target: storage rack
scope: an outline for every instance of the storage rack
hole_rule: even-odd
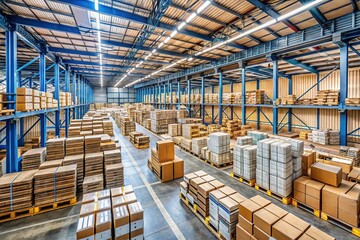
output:
[[[19,87],[27,87],[31,88],[38,84],[39,91],[47,91],[48,84],[54,86],[54,99],[58,99],[58,106],[52,109],[40,110],[25,112],[18,112],[14,111],[14,114],[0,116],[0,121],[5,122],[5,126],[0,129],[0,133],[6,131],[5,137],[0,140],[0,149],[6,149],[6,172],[9,173],[21,170],[21,156],[18,156],[18,146],[24,145],[24,138],[39,122],[40,126],[41,147],[46,147],[47,133],[48,129],[55,128],[55,136],[60,136],[60,129],[63,128],[67,137],[70,118],[81,118],[89,109],[89,104],[93,102],[93,89],[89,82],[82,76],[74,72],[68,65],[64,65],[59,57],[48,51],[48,46],[42,41],[37,39],[22,26],[14,24],[7,19],[4,15],[0,14],[0,27],[5,28],[6,42],[6,79],[4,80],[6,83],[7,108],[16,110],[16,89]],[[19,38],[30,47],[38,52],[37,57],[19,67],[17,59],[18,55],[17,49],[18,43]],[[60,90],[72,93],[72,100],[75,104],[75,99],[78,98],[78,104],[73,106],[60,107],[59,94]],[[21,72],[38,62],[38,67],[31,70],[36,72],[35,74],[22,80]],[[24,119],[33,116],[39,117],[31,127],[27,129],[24,128]],[[52,69],[54,77],[48,79],[46,78]],[[46,58],[52,62],[49,66],[46,63]],[[55,126],[47,126],[48,121]],[[38,83],[33,80],[36,78],[40,78]],[[65,116],[60,116],[63,110]],[[49,117],[53,115],[53,120]],[[19,131],[17,126],[19,122]],[[64,75],[61,80],[62,73]],[[6,141],[6,145],[2,144]]]
[[[320,109],[337,109],[340,113],[340,145],[347,145],[348,136],[360,137],[356,133],[360,131],[360,127],[348,131],[348,120],[349,112],[360,110],[359,106],[346,106],[345,101],[348,95],[349,47],[360,58],[360,53],[353,47],[360,44],[354,41],[360,34],[358,30],[360,23],[357,19],[360,17],[360,10],[329,21],[326,26],[316,25],[302,30],[300,38],[298,32],[264,43],[255,46],[213,62],[188,69],[148,81],[136,84],[137,94],[137,102],[144,102],[146,95],[152,95],[154,100],[164,92],[165,102],[152,102],[153,106],[158,109],[173,108],[175,104],[166,102],[166,95],[175,91],[178,96],[177,108],[181,107],[180,94],[185,91],[189,95],[198,88],[202,96],[202,104],[187,103],[186,107],[192,116],[191,107],[198,106],[203,122],[207,113],[204,106],[212,106],[212,124],[217,120],[222,125],[223,114],[231,119],[235,117],[241,119],[243,126],[247,123],[250,116],[256,113],[256,123],[258,130],[260,126],[260,115],[264,116],[268,124],[272,126],[272,131],[275,135],[286,126],[290,132],[293,126],[292,121],[293,117],[303,123],[301,127],[311,130],[320,127]],[[314,88],[319,89],[319,84],[327,78],[334,69],[330,69],[330,73],[320,79],[320,72],[309,65],[299,62],[297,58],[314,54],[319,52],[315,50],[293,56],[283,57],[283,55],[290,52],[320,45],[327,43],[334,43],[340,51],[340,102],[338,106],[291,105],[276,105],[275,102],[279,95],[279,76],[288,79],[288,94],[293,94],[293,75],[286,75],[278,70],[278,61],[283,60],[317,75],[317,82],[303,93],[300,97]],[[230,83],[231,93],[233,88],[233,84],[240,81],[233,78],[228,79],[223,76],[225,72],[220,68],[238,64],[241,78],[242,88],[242,93],[246,93],[246,81],[256,81],[256,89],[259,89],[261,80],[273,79],[273,93],[272,104],[244,104],[246,95],[242,95],[242,104],[228,104],[222,103],[223,86],[225,82]],[[317,109],[317,126],[309,126],[292,111],[297,108]],[[204,104],[205,87],[211,86],[213,94],[216,85],[218,85],[219,104]],[[273,65],[272,69],[246,64],[250,60],[264,57]],[[247,79],[246,72],[256,73],[266,78]],[[262,108],[271,108],[273,115],[272,119],[268,119]],[[279,122],[279,112],[280,108],[289,109]],[[234,111],[235,107],[241,107],[241,116],[237,116]],[[248,107],[257,107],[248,115],[246,111]],[[322,52],[333,51],[334,47],[320,50]],[[218,106],[218,114],[214,116],[214,106]],[[230,117],[225,111],[229,107],[231,111]],[[288,116],[288,121],[284,123],[285,116]],[[212,81],[216,76],[217,84]]]

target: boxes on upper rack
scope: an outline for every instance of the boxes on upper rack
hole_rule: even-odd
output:
[[[27,88],[17,88],[16,93],[17,94],[16,101],[16,111],[29,111],[34,110],[33,95],[33,89]],[[37,104],[39,105],[40,100]],[[40,107],[41,106],[37,107],[40,108]],[[38,96],[37,97],[38,99]]]

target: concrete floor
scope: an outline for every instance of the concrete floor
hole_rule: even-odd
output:
[[[147,167],[147,159],[150,154],[150,149],[139,150],[133,147],[128,138],[121,135],[119,129],[114,125],[115,134],[120,140],[122,148],[122,159],[124,167],[125,183],[127,185],[131,184],[134,188],[137,197],[144,209],[144,220],[145,224],[144,235],[146,239],[174,239],[178,238],[193,239],[216,239],[184,204],[179,199],[179,184],[183,179],[176,180],[166,183],[160,183],[157,178]],[[0,224],[0,240],[15,239],[76,239],[75,234],[77,226],[77,221],[81,203],[79,203],[75,206],[26,218],[16,220]],[[185,173],[192,172],[198,170],[203,170],[215,177],[225,184],[235,189],[240,193],[247,197],[251,197],[258,194],[270,200],[276,204],[335,237],[339,239],[349,240],[358,238],[339,228],[318,218],[311,214],[295,207],[285,205],[261,192],[257,191],[253,188],[247,186],[230,177],[229,174],[231,167],[219,170],[207,164],[176,147],[176,155],[185,160]],[[160,138],[138,125],[136,130],[150,136],[151,140],[151,147],[155,147],[156,142]]]

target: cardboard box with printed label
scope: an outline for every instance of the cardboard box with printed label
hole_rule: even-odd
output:
[[[130,230],[130,226],[129,221],[130,223],[129,214],[129,213],[127,209],[127,206],[119,206],[121,207],[117,207],[113,208],[113,215],[114,229],[115,239],[118,240],[125,240],[129,239]]]
[[[106,240],[108,239],[112,239],[112,217],[111,210],[107,210],[105,211],[104,211],[97,213],[96,218],[96,239],[102,239]]]
[[[95,231],[95,216],[94,214],[90,214],[90,215],[82,217],[79,218],[78,225],[76,233],[76,237],[78,240],[83,239],[94,239]]]
[[[144,238],[144,219],[143,221],[144,216],[144,212],[142,207],[140,203],[138,202],[134,202],[136,203],[129,204],[128,207],[130,218],[130,238],[135,240],[139,240]]]

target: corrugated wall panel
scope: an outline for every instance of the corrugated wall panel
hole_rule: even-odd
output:
[[[348,97],[353,98],[360,98],[360,69],[351,69],[349,72],[349,86],[350,86],[348,90]]]
[[[325,79],[320,83],[320,90],[328,90],[326,89],[335,90],[339,90],[340,88],[340,72],[338,71],[334,71]],[[320,75],[320,79],[321,79],[326,76],[329,72],[321,72]]]
[[[320,112],[320,129],[331,129],[338,130],[340,126],[340,120],[339,122],[340,117],[340,114],[338,110],[330,109],[321,109]]]
[[[317,79],[317,75],[315,74],[305,74],[303,75],[299,75],[293,76],[293,94],[296,94],[297,96],[298,97],[306,91],[313,85],[316,83]],[[315,86],[312,90],[310,90],[307,94],[302,97],[304,98],[311,98],[316,96],[317,91]]]
[[[106,88],[94,88],[94,102],[97,103],[107,103],[107,97]]]
[[[315,109],[292,109],[293,112],[301,121],[294,116],[292,118],[293,131],[297,132],[301,130],[302,131],[307,129],[308,128],[301,129],[303,128],[295,129],[299,126],[303,126],[305,125],[301,122],[302,120],[307,126],[316,128],[317,124],[316,116],[317,110]]]

